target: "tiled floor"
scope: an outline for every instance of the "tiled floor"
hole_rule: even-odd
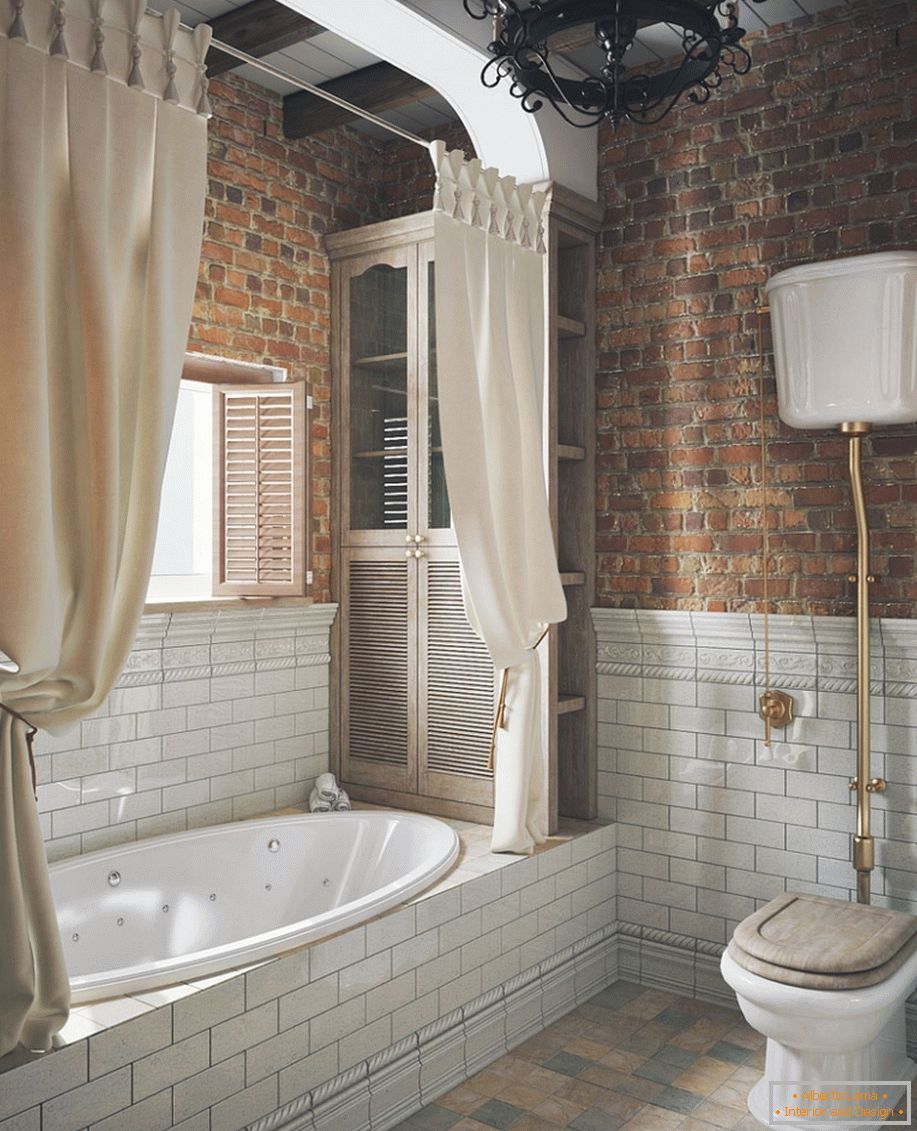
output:
[[[746,1095],[760,1076],[764,1061],[764,1039],[749,1027],[738,1012],[620,981],[401,1124],[397,1131],[506,1131],[556,1131],[564,1126],[576,1131],[714,1131],[718,1129],[760,1131],[761,1125],[747,1113]]]

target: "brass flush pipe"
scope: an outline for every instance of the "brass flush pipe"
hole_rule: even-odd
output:
[[[769,313],[769,306],[759,302],[756,307],[757,316],[758,395],[759,421],[762,546],[762,597],[764,640],[764,691],[759,698],[759,716],[764,722],[764,746],[769,749],[772,744],[772,728],[785,728],[793,722],[794,701],[792,696],[785,692],[771,689],[770,678],[769,612],[770,608],[769,593],[769,534],[765,397],[764,351],[762,341],[762,316]]]
[[[871,894],[871,872],[875,865],[875,853],[870,821],[870,793],[884,791],[887,785],[883,779],[870,777],[871,747],[870,724],[870,688],[869,585],[876,580],[869,570],[869,531],[862,479],[862,437],[870,431],[870,425],[862,422],[841,423],[840,430],[849,439],[849,468],[857,532],[857,560],[856,573],[847,579],[857,584],[857,750],[856,775],[849,788],[856,791],[856,829],[852,845],[853,864],[857,874],[857,902],[869,905]]]

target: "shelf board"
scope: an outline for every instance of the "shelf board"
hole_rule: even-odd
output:
[[[581,461],[585,459],[586,452],[584,447],[575,445],[563,444],[558,444],[556,449],[557,459],[561,461]]]
[[[585,584],[585,573],[582,571],[565,571],[560,573],[561,582],[563,586],[581,586]]]
[[[407,361],[407,352],[399,352],[397,353],[369,356],[353,360],[351,363],[353,367],[374,368],[380,368],[393,367],[397,362]]]
[[[402,388],[378,384],[374,384],[367,387],[373,391],[380,392],[387,395],[402,397],[407,397],[407,391]],[[428,400],[432,402],[438,402],[439,396],[432,394],[428,394]]]
[[[408,447],[396,447],[394,448],[371,451],[362,451],[353,453],[353,458],[364,459],[382,458],[388,456],[406,456],[408,452]],[[431,450],[433,454],[441,454],[443,448],[434,446]]]
[[[585,696],[567,693],[561,693],[558,695],[557,710],[558,715],[566,714],[581,711],[585,709],[586,701]]]
[[[563,339],[580,338],[585,337],[586,331],[586,327],[584,322],[558,314],[556,317],[556,325],[559,338]]]
[[[353,457],[359,459],[368,459],[383,458],[387,456],[406,456],[408,451],[407,447],[399,447],[382,450],[354,452]]]

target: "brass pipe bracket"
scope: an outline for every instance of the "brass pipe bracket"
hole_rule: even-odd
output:
[[[875,776],[867,781],[865,788],[868,793],[881,793],[885,792],[887,788],[887,784],[886,780]],[[858,777],[854,777],[849,784],[850,791],[857,791],[859,782]]]
[[[771,727],[783,729],[793,722],[794,701],[792,695],[779,690],[767,690],[759,697],[759,715],[765,723],[765,746],[771,746]]]

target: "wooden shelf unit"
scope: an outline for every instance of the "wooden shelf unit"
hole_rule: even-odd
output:
[[[549,476],[549,498],[568,609],[567,619],[549,633],[544,695],[551,707],[546,718],[546,742],[550,766],[552,824],[561,816],[591,819],[597,814],[596,708],[595,646],[591,615],[595,589],[595,244],[602,217],[600,206],[557,184],[538,187],[547,189],[548,357],[545,415]]]

